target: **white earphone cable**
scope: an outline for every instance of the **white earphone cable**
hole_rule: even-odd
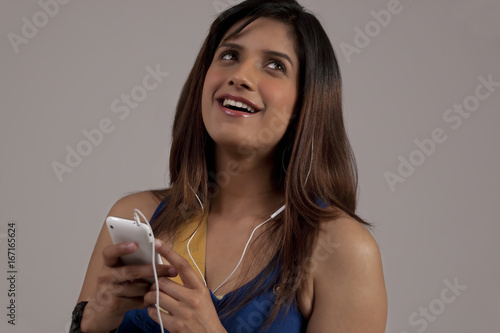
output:
[[[234,269],[231,273],[218,287],[213,290],[213,293],[217,292],[233,275],[240,265],[242,261],[247,250],[249,244],[254,234],[258,228],[265,224],[270,220],[273,218],[271,217],[265,221],[260,224],[256,227],[253,230],[245,246],[241,257],[240,258],[238,263]]]
[[[142,217],[148,227],[153,238],[152,245],[152,265],[154,273],[154,277],[156,288],[156,303],[155,305],[160,323],[161,332],[165,331],[164,330],[162,319],[160,311],[159,298],[160,291],[159,290],[158,274],[156,268],[156,255],[154,236],[151,225],[148,220],[139,209],[134,209],[134,219],[137,225],[141,223],[139,215]],[[213,292],[214,293],[218,291],[233,275],[239,267],[256,230],[277,216],[285,209],[285,204],[276,211],[265,221],[256,226],[253,230],[245,246],[242,254],[237,265],[231,273]],[[190,251],[190,244],[199,229],[199,225],[193,234],[190,238],[187,244],[187,251],[189,256],[203,279],[205,286],[208,285],[204,276],[193,257]],[[202,203],[197,194],[195,194],[204,214],[204,208]]]
[[[134,218],[137,224],[141,223],[140,220],[139,216],[136,214],[138,213],[140,214],[149,228],[150,232],[153,237],[152,246],[152,265],[154,273],[155,282],[156,288],[156,303],[155,305],[157,312],[158,317],[160,322],[161,332],[164,332],[164,329],[162,319],[160,312],[159,297],[160,292],[159,289],[158,276],[155,263],[156,254],[155,245],[155,241],[153,232],[151,226],[148,221],[147,219],[141,211],[137,209],[134,209]]]
[[[195,231],[191,237],[190,238],[187,244],[187,251],[189,256],[197,269],[199,273],[203,279],[205,286],[207,286],[206,280],[203,274],[197,264],[195,260],[194,260],[190,251],[190,243],[196,234],[198,230],[199,227],[197,227]]]
[[[304,187],[306,183],[307,185],[307,181],[309,177],[312,167],[313,160],[314,154],[313,150],[314,148],[314,141],[312,138],[311,145],[311,158],[308,173],[307,173],[304,185]]]
[[[274,218],[278,215],[285,209],[285,204],[276,211],[265,221],[260,224],[254,228],[245,246],[242,254],[236,266],[229,276],[216,288],[213,291],[213,293],[217,292],[233,275],[239,267],[244,257],[244,256],[256,230]],[[198,226],[186,245],[188,254],[190,258],[196,267],[202,278],[204,282],[205,286],[207,286],[207,283],[203,273],[201,271],[196,262],[191,254],[189,245],[196,234],[200,226]],[[201,205],[201,202],[196,193],[195,194],[203,210],[203,205]]]

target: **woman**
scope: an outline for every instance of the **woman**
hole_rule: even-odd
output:
[[[111,208],[109,215],[132,219],[134,207],[141,210],[152,223],[155,236],[162,241],[156,249],[169,265],[158,266],[161,318],[165,329],[171,332],[385,332],[387,300],[379,248],[366,227],[370,225],[355,214],[357,179],[355,161],[344,129],[341,98],[341,78],[333,50],[326,34],[317,19],[294,1],[266,1],[248,0],[227,10],[214,21],[180,96],[175,118],[170,163],[171,188],[132,194],[121,199]],[[159,332],[155,287],[144,280],[153,276],[152,266],[124,266],[118,257],[136,251],[136,244],[113,244],[104,225],[92,255],[75,313],[75,329],[81,319],[81,332],[136,331]]]

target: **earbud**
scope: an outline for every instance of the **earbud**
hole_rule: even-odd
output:
[[[284,205],[280,207],[276,212],[271,215],[271,219],[275,218],[278,215],[284,210],[286,205]]]

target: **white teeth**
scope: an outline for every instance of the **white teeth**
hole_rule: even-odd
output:
[[[223,106],[231,105],[239,108],[244,108],[248,110],[249,112],[254,113],[255,111],[255,109],[251,106],[250,106],[238,101],[239,102],[229,99],[224,99],[223,104],[222,102]]]

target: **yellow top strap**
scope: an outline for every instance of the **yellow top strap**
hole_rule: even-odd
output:
[[[193,218],[181,228],[177,232],[173,244],[173,249],[188,261],[195,272],[203,279],[195,265],[189,256],[187,249],[187,244],[191,236],[199,225],[198,230],[192,240],[189,248],[192,256],[202,273],[205,274],[206,237],[207,229],[208,208],[206,209],[201,222],[199,221],[200,217],[199,215]],[[182,281],[179,276],[170,279],[182,285]]]

